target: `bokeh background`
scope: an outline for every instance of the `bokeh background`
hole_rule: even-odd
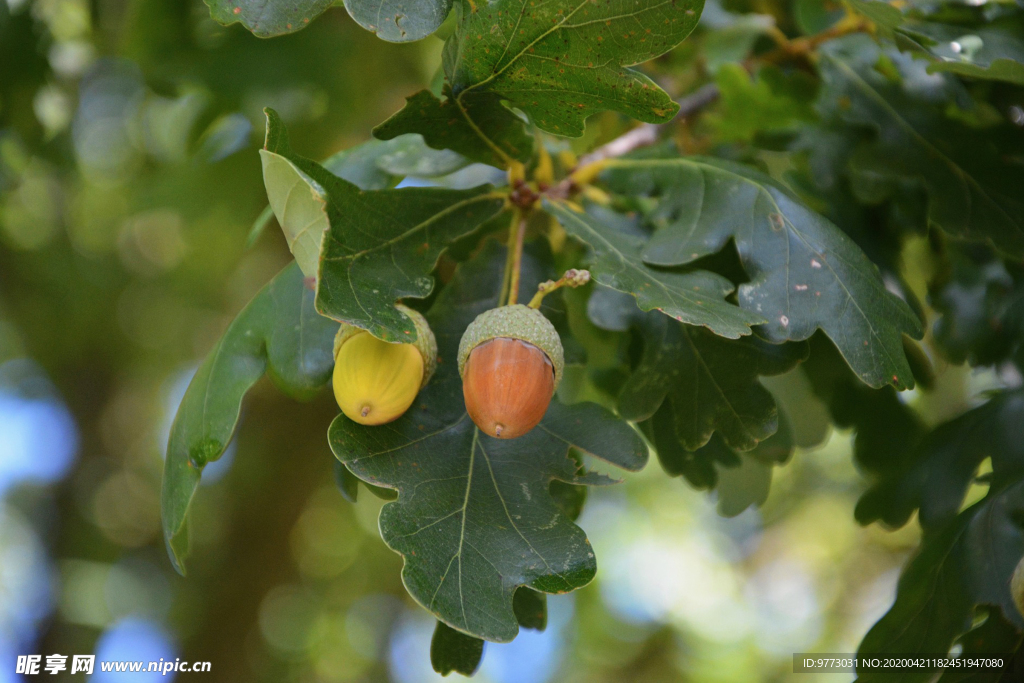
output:
[[[336,489],[325,433],[337,410],[327,389],[310,404],[295,404],[262,381],[246,400],[239,435],[223,459],[207,467],[194,511],[194,548],[187,580],[173,573],[161,540],[158,499],[164,446],[177,403],[201,359],[237,311],[290,258],[282,237],[272,229],[246,250],[246,234],[266,203],[259,159],[263,106],[273,106],[287,122],[296,150],[318,159],[369,138],[369,130],[430,81],[440,61],[440,39],[399,46],[378,41],[336,7],[298,34],[265,41],[213,22],[201,0],[0,0],[0,683],[18,681],[13,660],[20,654],[95,654],[101,659],[211,661],[212,672],[177,676],[208,681],[390,681],[416,683],[436,680],[427,655],[434,621],[406,596],[400,581],[401,560],[383,545],[376,528],[381,502],[365,492],[354,505]],[[595,545],[601,569],[594,583],[572,595],[551,597],[546,632],[524,631],[512,645],[488,644],[477,680],[498,683],[565,681],[790,681],[793,651],[849,652],[891,603],[900,568],[918,541],[916,522],[896,532],[856,526],[851,513],[864,484],[850,460],[850,434],[833,430],[797,372],[768,382],[786,410],[800,414],[800,448],[787,466],[776,469],[768,503],[729,519],[718,512],[718,499],[662,474],[656,462],[621,486],[594,491],[579,522]],[[700,76],[702,40],[726,55],[722,35],[749,25],[710,2],[704,20],[717,28],[715,47],[703,32],[654,67],[670,91],[683,95]],[[960,411],[999,379],[940,364],[943,404],[905,393],[932,424]],[[611,114],[593,121],[581,146],[620,131],[628,123]],[[93,681],[171,681],[173,676],[95,673]],[[731,2],[750,11],[788,3]],[[817,680],[852,680],[834,673]]]

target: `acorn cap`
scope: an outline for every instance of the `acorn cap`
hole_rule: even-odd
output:
[[[518,339],[533,345],[542,350],[551,362],[554,370],[554,388],[557,389],[563,374],[564,364],[563,348],[558,334],[553,325],[540,311],[521,304],[516,304],[488,310],[478,316],[467,328],[461,339],[458,355],[459,376],[464,376],[466,364],[473,349],[487,341],[498,338],[507,338]]]
[[[424,371],[421,388],[427,384],[436,369],[437,363],[437,346],[436,339],[428,323],[422,314],[401,304],[396,304],[396,308],[406,315],[413,323],[417,333],[416,340],[410,343],[414,345],[423,357],[424,365]],[[332,356],[336,359],[343,344],[354,336],[369,331],[343,322],[335,337]]]

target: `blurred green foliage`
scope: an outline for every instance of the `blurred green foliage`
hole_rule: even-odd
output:
[[[328,390],[297,404],[260,380],[244,404],[237,440],[208,471],[192,511],[194,552],[187,581],[170,569],[160,533],[159,480],[171,422],[189,379],[238,311],[292,259],[281,233],[268,229],[246,250],[246,237],[267,203],[259,157],[265,106],[278,111],[302,155],[320,160],[362,142],[412,93],[436,84],[443,42],[384,43],[335,6],[297,33],[262,41],[238,25],[220,26],[200,0],[8,0],[0,8],[0,569],[0,667],[15,653],[95,653],[125,619],[145,619],[165,632],[171,657],[212,662],[211,681],[430,681],[429,650],[435,621],[409,599],[401,579],[403,560],[381,542],[377,517],[383,502],[342,475],[340,492],[325,434],[337,411]],[[934,17],[896,16],[876,2],[853,3],[908,53],[860,39],[825,42],[823,62],[786,54],[747,77],[750,56],[778,55],[780,40],[826,32],[845,15],[839,3],[813,0],[709,1],[693,37],[643,70],[676,98],[714,81],[720,100],[670,130],[679,149],[758,166],[844,230],[928,324],[930,333],[907,353],[919,388],[903,393],[860,385],[821,334],[811,340],[808,362],[762,382],[779,406],[779,433],[756,450],[738,453],[720,437],[692,453],[670,438],[674,392],[643,426],[660,459],[619,486],[593,490],[580,520],[601,562],[596,581],[570,596],[550,596],[545,630],[526,630],[510,645],[487,644],[477,679],[489,681],[717,681],[841,680],[791,672],[793,651],[853,652],[875,623],[864,646],[884,650],[920,606],[915,581],[948,595],[939,605],[937,648],[976,624],[975,604],[1005,603],[1005,592],[989,592],[1019,553],[1019,519],[1008,512],[1020,486],[1012,454],[1019,450],[1018,387],[1021,382],[1021,266],[987,245],[949,239],[937,230],[974,237],[978,215],[959,211],[980,189],[1012,187],[994,233],[998,245],[1015,250],[1024,109],[1014,3],[934,3]],[[618,302],[567,293],[567,325],[591,364],[570,363],[562,393],[614,405],[629,373],[642,365],[644,338]],[[26,406],[65,406],[74,423],[71,470],[14,478],[20,452],[44,466],[60,449],[21,436]],[[628,130],[628,118],[608,112],[591,117],[582,138],[546,140],[558,163]],[[993,642],[1020,646],[1008,605],[961,641],[966,652]],[[1001,36],[975,65],[950,46],[981,24]],[[523,628],[544,627],[540,609],[522,589],[515,596],[516,615]],[[701,258],[701,264],[743,283],[742,266],[731,252]],[[447,668],[471,671],[477,645],[442,629],[436,637],[467,649]],[[551,493],[569,518],[579,515],[584,489],[567,485]],[[617,207],[636,217],[655,213],[650,198],[622,196]],[[994,518],[1002,535],[994,551],[976,526]],[[928,138],[945,161],[937,166],[912,153]],[[926,531],[892,613],[898,574],[917,546]],[[932,560],[952,553],[957,564],[943,574]],[[962,174],[986,157],[980,183]]]

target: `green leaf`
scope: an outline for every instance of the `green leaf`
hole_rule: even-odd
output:
[[[318,315],[313,308],[314,293],[305,287],[300,270],[293,263],[280,272],[238,315],[196,372],[181,402],[170,433],[164,469],[161,503],[164,535],[174,567],[184,574],[188,543],[187,514],[206,464],[220,457],[230,442],[236,428],[244,395],[266,372],[284,392],[302,398],[310,397],[328,382],[333,364],[333,341],[338,325]]]
[[[419,135],[402,135],[387,141],[371,140],[334,154],[320,163],[327,171],[365,190],[391,189],[405,176],[433,178],[450,174],[464,168],[470,163],[468,159],[451,151],[430,149]],[[276,216],[280,225],[287,218],[291,224],[285,231],[285,235],[299,233],[307,225],[302,223],[300,214],[309,214],[310,209],[302,206],[310,201],[308,195],[316,202],[320,192],[316,183],[311,183],[308,176],[289,162],[287,157],[295,157],[293,151],[284,156],[265,149],[261,153],[264,169],[264,178],[268,196],[275,196],[282,215]],[[254,244],[275,214],[273,206],[268,205],[253,224],[246,242],[247,250]],[[279,118],[268,114],[268,137],[274,139],[277,146],[288,148],[287,137]],[[321,235],[327,224],[324,218],[325,223],[307,231],[310,235],[315,234]],[[302,191],[300,183],[307,183],[311,189],[308,194]],[[308,277],[316,277],[315,266]],[[291,202],[297,203],[293,212]],[[315,247],[319,252],[319,241]]]
[[[806,340],[819,328],[831,338],[861,380],[874,388],[888,383],[900,389],[912,387],[914,380],[902,346],[902,336],[922,337],[921,323],[906,303],[886,289],[877,269],[843,231],[804,205],[773,179],[746,167],[713,159],[682,158],[644,161],[617,160],[604,175],[617,193],[657,196],[658,202],[647,218],[658,228],[643,252],[644,262],[662,266],[683,265],[721,250],[732,239],[751,282],[740,285],[738,295],[740,308],[769,320],[758,332],[772,343]]]
[[[211,17],[225,26],[238,22],[258,37],[265,38],[291,33],[305,28],[309,23],[332,5],[335,0],[204,0],[210,9]]]
[[[940,315],[934,326],[934,337],[938,347],[947,358],[958,365],[968,359],[972,365],[990,365],[1006,359],[1020,343],[1022,330],[1020,323],[1024,309],[1024,287],[1017,283],[1004,264],[987,248],[962,249],[950,244],[948,251],[949,265],[941,279],[931,287],[930,303]]]
[[[384,140],[405,133],[421,133],[430,147],[451,149],[472,159],[503,168],[529,157],[533,145],[514,109],[524,113],[534,125],[549,132],[576,137],[583,135],[585,118],[603,110],[614,110],[646,122],[661,123],[672,120],[679,107],[653,80],[628,67],[652,59],[675,47],[694,29],[704,0],[612,0],[603,4],[587,0],[558,0],[540,4],[525,0],[493,0],[486,2],[459,0],[455,8],[459,18],[455,33],[446,41],[443,60],[446,83],[443,102],[426,90],[411,97],[404,108],[373,131],[375,136]]]
[[[1003,81],[1024,86],[1024,41],[1021,37],[1024,30],[1024,22],[1017,18],[983,27],[972,28],[930,23],[917,23],[906,26],[904,32],[918,41],[933,59],[928,68],[929,73],[948,72],[967,77]]]
[[[1008,161],[1008,151],[1014,147],[1015,132],[1006,127],[990,130],[984,135],[949,120],[926,99],[915,97],[911,88],[921,88],[919,78],[906,86],[874,68],[882,56],[878,47],[866,36],[852,36],[828,43],[822,50],[821,71],[823,82],[818,108],[825,114],[849,124],[871,127],[879,132],[875,140],[859,149],[852,162],[860,175],[897,184],[912,180],[921,184],[929,194],[928,221],[950,234],[971,239],[984,239],[1010,254],[1024,256],[1024,205],[1018,189],[1024,184],[1024,169]],[[914,65],[906,60],[900,64],[910,77],[914,75]]]
[[[428,188],[364,192],[337,179],[328,188],[328,210],[331,226],[324,239],[317,293],[317,310],[328,317],[357,326],[386,341],[412,341],[416,334],[412,321],[393,306],[402,297],[426,297],[434,287],[431,273],[442,251],[496,215],[504,208],[505,196],[486,187],[462,191]]]
[[[433,669],[442,676],[446,676],[454,671],[465,676],[472,676],[478,668],[483,656],[484,644],[483,640],[461,633],[438,620],[431,642],[430,656]]]
[[[610,109],[649,123],[666,123],[675,115],[679,106],[649,78],[627,67],[655,58],[677,46],[695,27],[704,4],[702,0],[613,0],[599,4],[590,0],[560,0],[540,4],[524,0],[499,0],[484,2],[459,1],[460,19],[456,32],[444,47],[444,69],[456,100],[464,106],[497,107],[499,97],[527,114],[535,125],[548,132],[577,137],[583,134],[585,118],[594,113]]]
[[[390,140],[405,134],[420,134],[429,146],[439,150],[451,150],[476,161],[500,168],[506,168],[512,160],[524,162],[532,155],[534,140],[526,131],[523,121],[496,100],[492,102],[485,100],[462,104],[449,97],[441,100],[428,90],[423,90],[408,98],[405,107],[375,128],[372,133],[377,139]]]
[[[984,604],[997,605],[1005,618],[1021,629],[1024,625],[1013,601],[1009,586],[1011,575],[1024,553],[1024,531],[1019,524],[1024,507],[1024,481],[1017,480],[967,509],[942,529],[925,537],[919,551],[902,574],[893,606],[870,630],[859,647],[858,655],[862,657],[895,652],[907,655],[948,652],[956,638],[970,629],[976,606]],[[934,680],[935,669],[915,669],[911,671],[861,671],[858,680],[866,683],[885,682],[913,683]]]
[[[750,54],[755,44],[760,37],[769,33],[775,26],[775,19],[769,14],[733,14],[720,10],[713,12],[705,12],[702,18],[702,29],[708,29],[702,37],[702,54],[709,72],[716,75],[721,68],[734,65],[746,59]]]
[[[899,9],[884,1],[866,0],[845,0],[846,4],[856,11],[869,19],[881,29],[891,31],[899,27],[903,21],[903,14]]]
[[[422,178],[434,178],[450,174],[465,168],[471,162],[468,158],[447,149],[433,149],[428,147],[420,134],[400,135],[386,142],[379,143],[383,150],[376,160],[376,166],[387,173],[397,176],[414,176]],[[385,189],[382,187],[365,187],[360,183],[328,167],[335,174],[365,189]]]
[[[787,420],[779,418],[777,431],[749,451],[739,452],[728,446],[719,434],[715,433],[705,445],[695,450],[686,450],[675,430],[675,414],[671,398],[666,398],[662,405],[646,425],[655,447],[659,462],[669,477],[683,476],[697,490],[718,489],[718,511],[724,516],[736,516],[752,505],[759,506],[766,500],[770,489],[773,465],[785,462],[793,451],[793,439]]]
[[[740,463],[738,467],[716,466],[718,470],[718,513],[726,517],[735,517],[751,507],[761,507],[768,498],[774,465],[784,463],[792,453],[793,447],[792,436],[786,418],[780,418],[778,431],[749,451],[737,453]],[[717,442],[722,442],[715,436],[705,449]]]
[[[345,8],[356,22],[382,39],[391,42],[403,42],[419,40],[435,32],[451,10],[452,0],[344,0]]]
[[[316,277],[323,234],[328,226],[323,186],[302,168],[317,176],[314,163],[295,154],[290,147],[286,129],[275,111],[267,109],[267,143],[261,152],[265,185],[272,205],[257,219],[246,242],[252,244],[269,221],[270,215],[275,215],[284,232],[290,248],[307,277]],[[469,161],[454,152],[429,149],[418,135],[404,135],[388,141],[372,140],[334,154],[322,163],[322,169],[365,190],[391,189],[403,176],[437,177],[465,168]]]
[[[654,415],[666,398],[671,398],[674,433],[678,442],[688,451],[695,451],[706,444],[716,431],[728,446],[736,450],[748,451],[775,433],[778,427],[777,407],[771,395],[758,381],[758,376],[780,374],[792,368],[808,354],[806,344],[774,345],[752,336],[734,340],[719,337],[702,328],[679,324],[663,316],[647,314],[637,321],[645,346],[639,364],[619,395],[619,412],[628,419],[642,421]]]
[[[893,497],[902,498],[910,509],[919,508],[919,519],[922,527],[927,530],[941,526],[955,517],[982,461],[991,458],[994,477],[1000,477],[1024,469],[1024,446],[1017,427],[1024,423],[1024,392],[1003,392],[983,405],[939,426],[923,439],[914,467],[904,475],[891,493]]]
[[[653,268],[644,263],[641,256],[644,246],[644,239],[612,227],[616,216],[597,208],[582,214],[563,201],[545,199],[544,208],[555,217],[568,233],[585,243],[591,249],[590,268],[593,277],[599,284],[636,297],[637,304],[643,311],[658,310],[682,322],[709,327],[715,334],[731,338],[750,334],[750,326],[765,322],[758,313],[748,312],[724,300],[734,289],[733,284],[722,276],[705,271],[679,272]]]
[[[519,629],[512,598],[520,585],[551,593],[569,592],[590,582],[596,570],[594,555],[583,532],[565,516],[549,492],[551,482],[608,484],[609,478],[581,470],[568,453],[571,447],[629,470],[642,469],[647,457],[646,446],[634,429],[602,407],[585,403],[566,407],[554,401],[539,426],[519,439],[497,440],[480,433],[465,412],[456,360],[458,343],[466,326],[481,312],[496,305],[503,262],[499,249],[459,266],[455,276],[438,297],[427,318],[438,340],[439,370],[408,413],[384,428],[362,427],[339,415],[330,428],[329,438],[334,454],[364,481],[399,490],[398,500],[383,507],[379,525],[386,544],[404,557],[403,581],[413,598],[450,627],[491,641],[509,642]]]
[[[715,81],[721,93],[719,107],[704,116],[715,128],[719,141],[752,141],[759,132],[777,133],[792,130],[802,122],[811,120],[814,116],[812,105],[814,91],[813,82],[802,74],[784,75],[781,70],[769,67],[761,68],[753,78],[740,64],[728,64],[721,67],[716,74]]]
[[[485,186],[469,190],[414,188],[366,191],[328,172],[321,165],[294,154],[288,145],[285,130],[275,112],[268,109],[268,148],[304,177],[303,183],[297,183],[291,196],[300,196],[304,189],[311,189],[312,203],[302,202],[306,210],[289,223],[299,228],[290,243],[303,245],[292,250],[308,262],[313,246],[312,233],[319,231],[325,216],[327,227],[318,246],[317,309],[322,315],[366,329],[382,340],[408,342],[417,338],[413,323],[393,305],[402,297],[425,297],[434,289],[431,273],[441,253],[458,239],[471,233],[505,208],[505,196]]]
[[[819,334],[810,340],[811,354],[801,368],[814,391],[827,406],[836,429],[855,429],[854,455],[858,468],[869,481],[870,487],[859,500],[855,512],[856,520],[864,526],[879,519],[892,528],[905,525],[914,511],[903,497],[893,495],[892,488],[899,485],[900,479],[914,466],[918,445],[928,428],[912,408],[889,386],[876,391],[867,387],[854,375],[835,347]]]
[[[995,607],[983,607],[981,611],[984,622],[960,638],[958,642],[962,647],[960,658],[987,657],[1005,655],[1018,652],[1021,646],[1022,634],[1003,617],[999,609]],[[998,683],[1006,678],[1007,668],[972,669],[951,667],[946,669],[937,683]]]
[[[904,498],[909,508],[919,507],[924,536],[920,551],[903,572],[893,607],[866,635],[860,647],[860,655],[885,652],[916,653],[945,653],[959,636],[969,631],[977,605],[997,606],[1005,619],[1021,630],[1024,620],[1017,609],[1010,589],[1010,579],[1024,552],[1024,448],[1020,438],[1020,426],[1024,421],[1024,392],[1018,390],[997,394],[988,403],[938,427],[922,442],[915,466],[906,471],[892,494]],[[959,513],[967,489],[984,459],[991,458],[990,488],[985,498]],[[883,675],[861,675],[864,681],[931,681],[932,673],[923,671],[897,678]]]
[[[1024,22],[1018,17],[1005,17],[980,27],[967,27],[905,18],[900,10],[884,2],[861,0],[847,0],[848,4],[882,28],[885,35],[896,40],[900,48],[926,57],[929,61],[928,73],[947,72],[973,78],[1004,81],[1024,86],[1024,41],[1020,37]]]
[[[547,595],[523,586],[516,590],[513,600],[513,609],[518,623],[524,628],[540,631],[544,631],[547,624]],[[584,487],[574,487],[585,491]],[[554,484],[563,482],[551,482]],[[573,486],[566,483],[565,486]]]

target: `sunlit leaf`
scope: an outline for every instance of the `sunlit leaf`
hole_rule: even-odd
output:
[[[461,191],[433,188],[414,188],[366,191],[330,173],[318,164],[294,154],[288,146],[283,126],[272,110],[268,110],[268,152],[275,152],[274,169],[282,162],[304,177],[280,198],[287,201],[308,191],[313,200],[297,206],[298,218],[287,219],[290,245],[300,264],[311,260],[314,248],[319,264],[317,275],[317,310],[328,317],[360,327],[387,341],[413,341],[416,334],[413,322],[393,305],[403,297],[425,298],[433,288],[432,272],[441,253],[461,237],[468,235],[504,209],[506,197],[487,186]],[[326,218],[326,232],[321,232]]]
[[[652,79],[629,67],[659,56],[679,44],[695,28],[704,0],[612,0],[601,4],[587,0],[560,0],[538,4],[524,0],[493,0],[489,2],[457,1],[457,29],[445,44],[443,61],[447,84],[443,102],[426,90],[410,98],[405,108],[374,131],[383,140],[402,133],[421,133],[430,146],[451,149],[484,163],[504,167],[516,160],[523,161],[530,147],[519,118],[509,109],[521,111],[539,128],[556,134],[577,137],[582,135],[587,116],[609,109],[652,123],[669,122],[679,107]]]
[[[649,123],[668,122],[679,108],[652,80],[628,67],[651,59],[677,46],[695,27],[703,6],[702,0],[614,0],[603,3],[575,0],[535,3],[524,0],[498,0],[482,4],[460,0],[461,17],[455,35],[445,44],[444,67],[455,98],[465,105],[484,98],[496,107],[495,94],[527,114],[537,126],[549,132],[571,136],[582,135],[586,117],[608,108]]]

